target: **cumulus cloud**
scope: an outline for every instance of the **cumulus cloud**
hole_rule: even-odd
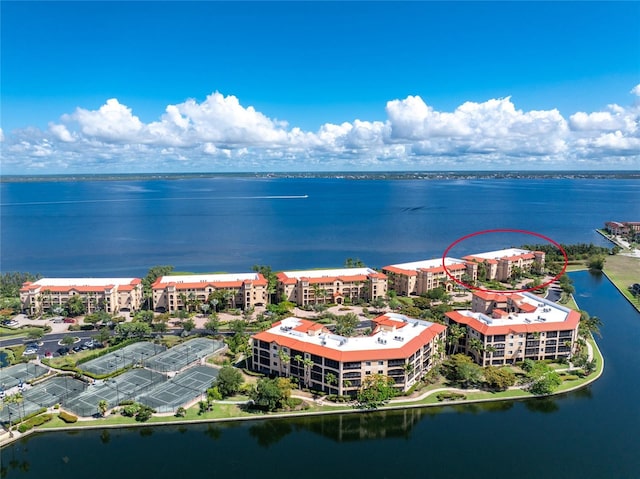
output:
[[[452,111],[439,111],[417,95],[387,101],[385,121],[355,120],[338,124],[323,124],[315,131],[306,131],[242,104],[237,97],[214,92],[201,102],[191,99],[167,107],[157,120],[145,124],[131,108],[113,97],[96,110],[80,108],[51,123],[46,131],[30,128],[15,131],[3,139],[3,165],[5,172],[24,173],[46,166],[51,172],[100,171],[191,171],[397,169],[490,168],[571,168],[576,165],[598,167],[640,167],[639,103],[630,106],[608,105],[603,111],[577,112],[565,119],[557,109],[525,111],[518,109],[510,97],[463,103]],[[640,84],[630,91],[640,97]]]

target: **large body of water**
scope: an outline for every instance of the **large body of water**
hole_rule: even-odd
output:
[[[640,369],[637,353],[640,340],[640,317],[605,278],[583,272],[572,274],[580,306],[603,319],[602,338],[599,343],[606,360],[605,373],[599,380],[582,390],[562,396],[538,400],[496,402],[491,404],[415,409],[394,412],[315,417],[235,423],[35,434],[2,450],[3,477],[32,479],[48,477],[107,479],[115,477],[138,477],[164,479],[179,477],[250,477],[273,478],[296,476],[305,478],[350,477],[385,478],[484,478],[507,477],[530,478],[631,479],[639,477],[640,459],[638,452]]]
[[[75,182],[2,184],[2,269],[57,275],[143,275],[151,264],[172,264],[180,271],[246,271],[254,263],[269,264],[275,269],[340,266],[346,257],[359,257],[372,267],[440,255],[453,240],[479,230],[507,228],[531,230],[561,242],[603,242],[593,230],[609,219],[634,219],[640,215],[640,190],[637,180],[359,181],[317,179],[202,179],[178,181]],[[640,337],[640,317],[606,279],[585,273],[573,273],[579,305],[605,322],[599,343],[607,361],[604,376],[586,389],[556,398],[369,414],[358,414],[260,422],[36,434],[2,450],[3,477],[28,478],[52,477],[79,478],[208,476],[212,477],[303,477],[440,478],[512,476],[522,478],[640,478],[640,456],[637,451],[640,422],[640,364],[637,354]],[[489,249],[504,247],[497,236],[484,235],[474,248]]]
[[[358,257],[371,267],[441,256],[449,244],[460,237],[481,230],[504,228],[531,230],[563,243],[585,242],[604,243],[594,230],[606,221],[631,219],[640,216],[640,184],[637,180],[607,179],[402,180],[293,179],[273,178],[204,178],[177,180],[95,181],[68,181],[0,184],[2,270],[37,272],[49,276],[141,276],[154,264],[171,264],[179,271],[210,272],[245,272],[255,264],[270,264],[274,270],[341,266],[347,257]],[[480,244],[462,243],[454,256],[529,242],[538,238],[492,235],[483,237]]]

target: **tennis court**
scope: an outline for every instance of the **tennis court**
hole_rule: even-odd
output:
[[[63,403],[66,409],[80,416],[91,416],[97,413],[97,405],[101,400],[105,400],[110,408],[114,407],[124,400],[131,400],[148,390],[156,384],[166,381],[166,377],[162,374],[146,369],[134,369],[114,378],[96,382],[80,394]]]
[[[14,422],[19,418],[32,413],[44,407],[50,407],[56,404],[63,404],[68,400],[78,395],[87,388],[86,383],[66,376],[60,376],[46,380],[35,386],[31,387],[25,387],[22,392],[22,401],[18,404],[11,404],[5,403],[2,411],[0,411],[0,420],[5,423],[10,421]]]
[[[31,363],[23,363],[1,369],[0,374],[0,386],[2,390],[6,390],[23,383],[25,383],[35,378],[41,377],[47,373],[48,369],[39,365]]]
[[[107,375],[136,364],[145,364],[149,358],[166,350],[165,346],[160,345],[150,342],[138,342],[99,357],[84,363],[78,365],[78,368],[96,375]]]
[[[215,353],[225,347],[223,342],[205,338],[197,338],[175,346],[168,350],[156,355],[144,363],[146,367],[161,372],[168,372],[179,371],[187,366],[196,362],[205,357]]]
[[[206,366],[199,365],[179,373],[173,378],[161,384],[157,385],[143,395],[139,397],[138,401],[151,407],[160,412],[170,412],[183,405],[195,399],[206,392],[218,375],[218,369]]]

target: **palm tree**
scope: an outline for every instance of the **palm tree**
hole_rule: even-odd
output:
[[[187,310],[187,297],[185,293],[179,293],[178,296],[182,304],[183,309]]]
[[[320,294],[321,289],[319,285],[317,284],[313,284],[312,287],[311,287],[314,293],[314,304],[318,304],[318,301]]]
[[[282,349],[278,351],[278,356],[280,360],[280,373],[282,376],[283,370],[283,365],[291,364],[290,363],[291,359],[289,354],[285,353]],[[285,368],[287,369],[284,369],[285,373],[286,373],[285,376],[289,376],[289,368]]]
[[[330,372],[325,375],[325,382],[328,384],[326,385],[332,386],[337,384],[338,380],[335,374],[334,374]]]
[[[449,343],[451,354],[455,354],[457,351],[459,343],[459,340],[463,338],[466,334],[466,327],[454,323],[450,325],[447,338]]]
[[[485,350],[483,342],[481,341],[477,338],[470,338],[469,343],[469,348],[471,351],[475,351],[477,356],[480,356],[480,353],[485,351],[483,350]],[[483,361],[484,363],[484,357],[482,357]]]
[[[99,401],[97,406],[98,412],[100,415],[104,417],[108,408],[108,404],[106,400],[103,399]]]
[[[309,387],[308,386],[310,381],[310,375],[311,369],[314,363],[310,358],[305,358],[303,361],[303,365],[305,373],[305,386]]]
[[[301,366],[303,362],[303,357],[300,355],[298,354],[294,356],[294,360],[298,366],[299,367]]]
[[[411,362],[407,361],[404,366],[405,376],[405,388],[407,384],[408,385],[409,380],[409,376],[414,370],[414,366]]]

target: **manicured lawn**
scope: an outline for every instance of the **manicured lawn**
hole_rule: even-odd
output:
[[[607,256],[604,267],[604,271],[607,276],[630,301],[640,311],[640,296],[634,297],[628,289],[632,284],[638,282],[640,278],[640,258],[619,255]]]

